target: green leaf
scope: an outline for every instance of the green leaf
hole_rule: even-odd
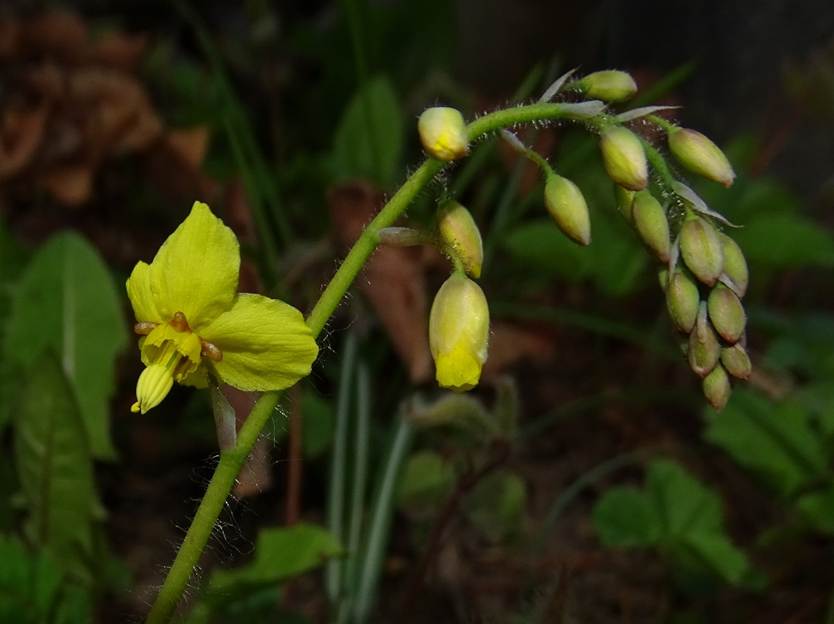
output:
[[[311,390],[303,393],[301,411],[303,415],[303,436],[302,440],[304,457],[314,459],[323,455],[331,446],[333,440],[335,424],[333,406],[331,402],[324,399]]]
[[[49,552],[59,566],[79,579],[90,580],[89,566],[93,545],[93,521],[100,508],[94,489],[92,461],[85,432],[71,388],[58,363],[53,357],[45,354],[32,369],[24,387],[15,430],[15,458],[27,515],[25,529],[28,538]]]
[[[796,501],[796,506],[806,520],[812,525],[814,529],[825,534],[834,535],[834,485],[830,485],[824,490],[809,493],[802,496]]]
[[[40,249],[27,268],[18,285],[12,306],[5,346],[5,357],[20,370],[28,369],[47,349],[58,354],[65,373],[71,382],[86,429],[93,455],[100,459],[114,459],[116,454],[111,442],[108,403],[114,387],[114,358],[126,345],[127,337],[119,299],[110,274],[98,254],[84,239],[69,231],[55,236]]]
[[[789,400],[778,405],[753,392],[744,389],[735,391],[730,402],[720,414],[707,413],[708,425],[704,435],[707,440],[717,445],[733,457],[736,462],[755,473],[780,495],[788,496],[825,475],[827,467],[827,456],[822,440],[812,425],[812,415],[801,405]]]
[[[268,585],[274,584],[313,569],[323,564],[327,558],[339,556],[343,550],[334,536],[324,528],[309,524],[300,523],[286,528],[263,529],[259,534],[256,545],[254,561],[237,569],[214,571],[209,584],[209,591],[215,594],[246,592]]]
[[[397,506],[413,515],[425,516],[432,515],[440,508],[451,492],[456,479],[456,473],[453,465],[438,454],[431,451],[420,451],[412,454],[409,458],[400,476],[396,493]]]
[[[757,214],[744,223],[744,227],[733,232],[733,236],[743,250],[750,264],[767,269],[782,269],[815,266],[829,268],[834,267],[834,237],[821,225],[797,213],[775,212],[765,212]]]
[[[400,163],[402,158],[404,121],[394,89],[387,78],[380,76],[371,80],[353,96],[343,115],[335,135],[331,158],[331,164],[337,177],[342,178],[356,177],[370,179],[384,186],[391,184],[400,170]]]
[[[515,535],[520,531],[524,518],[527,496],[525,483],[519,476],[507,470],[495,472],[483,479],[465,499],[464,506],[467,519],[488,539],[493,542],[499,542]]]
[[[593,510],[593,523],[603,544],[610,547],[645,547],[658,545],[661,533],[660,519],[652,502],[644,491],[633,487],[624,486],[609,489],[597,503]]]

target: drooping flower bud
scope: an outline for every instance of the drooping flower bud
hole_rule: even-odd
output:
[[[723,268],[723,257],[721,244],[716,230],[712,224],[700,217],[693,217],[687,219],[683,225],[680,234],[680,250],[686,265],[701,282],[709,286],[713,286],[721,275]]]
[[[690,333],[687,353],[690,367],[698,376],[704,378],[714,369],[720,358],[720,345],[717,335],[707,319],[706,305],[702,301],[695,326]]]
[[[723,258],[723,271],[733,284],[739,297],[743,297],[747,291],[749,280],[749,275],[747,263],[743,253],[738,244],[730,237],[723,233],[719,233],[719,238],[721,243]]]
[[[701,175],[706,178],[720,183],[727,187],[731,186],[735,177],[734,171],[725,154],[707,137],[701,133],[692,129],[674,128],[668,132],[668,143],[670,150],[683,165],[692,171]]]
[[[420,116],[418,122],[418,130],[422,145],[428,154],[434,158],[446,161],[456,160],[467,155],[469,150],[466,128],[466,124],[461,113],[456,109],[448,107],[435,107],[425,110]]]
[[[722,410],[726,405],[731,393],[731,386],[729,377],[721,364],[717,364],[713,369],[702,381],[702,389],[705,397],[712,407],[718,411]]]
[[[648,182],[648,167],[644,150],[639,138],[632,131],[620,126],[612,126],[602,132],[600,143],[604,166],[609,177],[616,183],[629,190],[638,191],[644,189]]]
[[[687,272],[679,269],[673,275],[668,284],[666,291],[666,298],[667,308],[671,319],[678,330],[685,333],[691,332],[695,324],[698,315],[700,302],[697,284],[693,280]]]
[[[661,290],[666,291],[668,287],[669,283],[669,272],[668,268],[664,267],[659,269],[657,274],[658,280]]]
[[[623,71],[615,70],[605,70],[591,73],[577,82],[586,97],[594,98],[609,102],[620,102],[630,98],[637,92],[637,86],[631,75]]]
[[[591,241],[591,235],[589,211],[583,195],[577,185],[567,178],[552,173],[547,175],[547,180],[544,191],[545,197],[545,205],[559,227],[569,238],[582,245],[588,245]]]
[[[450,200],[446,202],[441,206],[438,217],[438,230],[442,240],[453,254],[459,259],[466,273],[474,278],[480,277],[483,260],[483,246],[480,232],[470,212],[458,202]]]
[[[472,388],[479,382],[482,366],[487,358],[489,326],[489,309],[484,293],[476,283],[461,274],[457,273],[450,276],[438,291],[431,308],[429,326],[429,341],[436,368],[436,378],[440,386],[463,392]]]
[[[630,224],[633,220],[633,203],[635,192],[624,188],[618,185],[614,185],[615,191],[615,197],[616,205],[619,211]]]
[[[647,189],[636,193],[633,204],[632,215],[634,224],[642,240],[655,254],[663,262],[669,261],[670,245],[669,224],[665,211],[658,201]]]
[[[745,380],[749,379],[752,373],[752,365],[749,355],[741,344],[737,343],[730,347],[726,347],[722,349],[720,358],[722,364],[729,374],[739,379]]]
[[[716,330],[727,343],[734,344],[738,341],[744,331],[746,323],[746,315],[742,304],[737,295],[728,287],[719,283],[711,291],[708,298],[708,310],[710,319]]]

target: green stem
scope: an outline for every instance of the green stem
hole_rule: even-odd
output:
[[[147,619],[147,624],[165,624],[169,621],[207,542],[240,470],[277,404],[280,392],[267,392],[259,399],[239,432],[236,447],[221,453],[220,461],[210,481],[190,526]],[[364,230],[323,292],[306,320],[314,336],[318,336],[350,287],[357,275],[377,246],[379,230],[392,225],[405,211],[418,194],[445,166],[445,162],[429,159],[418,167]],[[467,128],[469,138],[474,141],[483,135],[515,124],[560,119],[583,118],[573,105],[542,103],[496,111],[473,121]],[[372,579],[363,579],[362,587],[373,586]]]

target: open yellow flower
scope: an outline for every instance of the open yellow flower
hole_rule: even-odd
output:
[[[318,347],[300,312],[286,303],[258,295],[237,293],[240,261],[239,245],[236,236],[204,203],[195,202],[189,215],[161,246],[151,264],[139,261],[125,284],[137,322],[135,331],[143,336],[139,341],[142,361],[146,366],[137,383],[136,400],[130,411],[145,413],[163,400],[175,382],[198,387],[207,387],[210,376],[244,391],[267,391],[289,387],[308,374],[318,352]]]

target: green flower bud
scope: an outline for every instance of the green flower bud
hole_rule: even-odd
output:
[[[487,358],[489,330],[489,309],[484,293],[476,283],[459,273],[455,273],[446,280],[437,293],[430,312],[429,327],[429,344],[436,368],[436,378],[440,386],[459,391],[469,390],[478,383],[483,365]]]
[[[737,295],[729,288],[719,283],[712,289],[708,298],[708,310],[710,319],[716,330],[727,343],[732,344],[736,343],[743,333],[746,323],[746,315],[742,304]]]
[[[633,203],[635,192],[624,188],[618,185],[615,185],[615,197],[616,205],[619,211],[626,219],[631,224],[633,219],[632,213],[633,209]]]
[[[752,365],[749,356],[744,348],[738,342],[734,345],[729,347],[722,348],[720,359],[723,366],[731,376],[744,380],[749,379],[752,373]]]
[[[659,284],[661,289],[665,292],[669,284],[669,269],[664,267],[659,270],[657,275]]]
[[[632,97],[637,91],[637,86],[631,75],[625,72],[616,70],[605,70],[592,73],[578,81],[579,86],[587,97],[594,98],[609,102],[617,102],[626,100]]]
[[[448,107],[434,107],[426,110],[420,115],[418,122],[418,130],[422,145],[428,154],[434,158],[446,161],[456,160],[467,155],[469,151],[466,124],[460,112],[456,109]]]
[[[700,299],[697,283],[685,271],[677,270],[669,282],[666,292],[666,301],[669,314],[674,324],[679,331],[686,333],[690,333],[695,325],[699,311]]]
[[[691,217],[684,222],[680,234],[680,248],[682,256],[687,266],[701,282],[709,286],[713,286],[721,275],[723,267],[723,260],[722,247],[716,230],[712,224],[700,217]]]
[[[591,241],[590,219],[587,205],[579,188],[571,180],[552,173],[547,176],[545,188],[545,205],[559,227],[569,238],[582,245],[588,245]]]
[[[637,192],[634,198],[632,215],[635,227],[643,241],[663,263],[669,261],[670,246],[669,223],[664,209],[648,190]]]
[[[739,297],[743,297],[747,291],[749,280],[749,275],[747,263],[742,251],[737,243],[731,238],[723,233],[719,233],[719,239],[721,243],[723,258],[723,272],[736,287],[736,291]]]
[[[480,277],[483,260],[483,246],[480,232],[469,211],[463,206],[457,202],[449,200],[441,206],[438,218],[438,230],[443,241],[449,249],[460,261],[466,273],[474,278]]]
[[[604,166],[609,177],[617,184],[629,190],[638,191],[644,189],[648,182],[648,168],[645,153],[639,138],[632,131],[620,126],[612,126],[605,130],[601,135],[600,145],[602,153]]]
[[[674,128],[668,132],[668,143],[670,150],[681,163],[690,170],[727,187],[731,186],[735,177],[733,169],[724,153],[708,138],[700,132],[690,129]]]
[[[706,305],[702,302],[695,326],[690,334],[687,354],[691,370],[704,379],[714,368],[719,361],[721,348],[717,335],[707,319]]]
[[[702,390],[707,400],[714,409],[718,411],[722,410],[726,405],[731,393],[731,386],[729,377],[723,367],[719,364],[702,380]]]

